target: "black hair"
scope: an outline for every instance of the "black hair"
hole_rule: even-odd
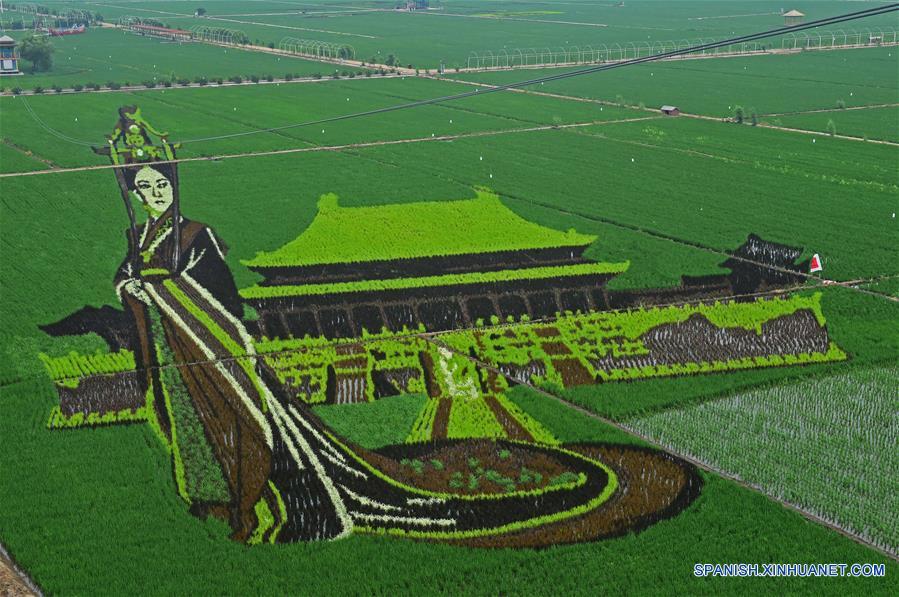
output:
[[[138,164],[126,168],[122,168],[122,174],[128,190],[135,192],[137,191],[135,184],[135,178],[137,174],[143,167],[147,166],[157,171],[168,179],[169,183],[174,187],[176,183],[175,177],[176,171],[176,164],[162,163],[147,162],[147,163]]]

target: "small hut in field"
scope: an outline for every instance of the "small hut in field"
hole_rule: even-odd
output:
[[[805,14],[797,10],[793,9],[783,14],[785,26],[792,26],[797,25],[802,23],[805,16]]]

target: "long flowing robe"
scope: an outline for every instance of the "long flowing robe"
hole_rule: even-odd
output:
[[[138,340],[136,355],[146,389],[150,392],[157,427],[171,448],[177,485],[181,495],[199,510],[211,510],[229,518],[236,535],[243,537],[255,527],[254,507],[266,489],[271,467],[272,435],[266,416],[266,389],[254,367],[250,338],[240,320],[242,306],[231,273],[224,260],[225,248],[209,227],[181,218],[180,259],[173,267],[171,260],[173,247],[172,216],[168,215],[147,222],[141,233],[138,260],[125,259],[116,276],[116,289],[134,319]]]
[[[399,483],[366,462],[359,449],[334,437],[306,405],[287,399],[256,357],[250,337],[240,319],[241,303],[230,271],[224,260],[225,247],[208,226],[182,218],[179,262],[172,265],[173,243],[170,214],[145,224],[139,243],[139,258],[123,262],[116,277],[116,290],[133,317],[139,340],[135,354],[155,415],[155,426],[171,448],[178,491],[199,514],[211,513],[228,519],[235,539],[292,541],[337,538],[356,530],[438,538],[454,538],[516,531],[581,513],[603,502],[615,480],[611,470],[581,456],[547,447],[531,446],[532,450],[550,453],[580,475],[578,484],[569,490],[483,498],[459,497],[420,490]]]

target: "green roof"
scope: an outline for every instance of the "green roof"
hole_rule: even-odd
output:
[[[249,267],[285,267],[400,259],[589,245],[597,237],[578,233],[573,230],[563,232],[526,221],[504,206],[496,195],[486,190],[477,189],[477,198],[466,200],[419,202],[360,207],[341,207],[335,194],[324,195],[318,202],[318,212],[310,225],[300,236],[275,251],[258,253],[254,258],[242,262]]]
[[[520,280],[538,280],[601,274],[618,274],[627,270],[630,262],[614,263],[591,263],[577,264],[484,272],[475,272],[406,278],[396,278],[300,285],[270,286],[255,286],[239,290],[241,296],[248,299],[259,299],[296,296],[317,296],[357,292],[400,290],[441,286],[496,283],[505,283]]]

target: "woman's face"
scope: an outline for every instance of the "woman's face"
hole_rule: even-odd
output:
[[[161,214],[167,210],[171,205],[173,201],[173,190],[170,181],[158,171],[148,166],[143,166],[136,175],[134,183],[136,191],[146,206],[156,215]]]

